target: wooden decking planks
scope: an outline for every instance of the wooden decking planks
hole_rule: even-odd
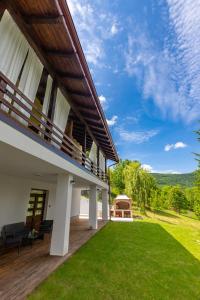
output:
[[[50,238],[47,234],[44,241],[36,241],[31,249],[30,245],[22,248],[19,257],[16,249],[11,250],[7,253],[0,256],[0,300],[18,300],[25,299],[28,294],[52,272],[93,236],[96,232],[104,226],[106,222],[102,221],[99,221],[98,226],[98,230],[89,230],[87,220],[80,220],[71,224],[69,253],[63,257],[54,257],[49,255]]]

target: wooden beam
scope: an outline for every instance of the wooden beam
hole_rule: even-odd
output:
[[[100,137],[102,137],[108,140],[108,136],[107,138],[106,134],[98,133],[100,132],[96,132],[94,133],[97,138]]]
[[[100,143],[102,145],[109,147],[111,150],[110,142],[107,141],[103,139],[98,137],[97,139]]]
[[[6,6],[5,1],[1,1],[0,4],[0,22],[1,20],[1,19],[3,15],[6,8]]]
[[[76,90],[67,89],[68,93],[72,95],[83,97],[89,98],[92,96],[88,93],[86,93]]]
[[[22,15],[23,19],[25,20],[26,24],[32,25],[37,24],[58,24],[62,22],[62,16],[58,15],[45,15],[47,16],[41,15]]]
[[[81,113],[83,116],[85,120],[91,121],[95,120],[94,121],[100,122],[101,120],[99,116],[93,113],[85,112],[83,113],[82,111]]]
[[[101,130],[101,128],[103,132],[105,132],[103,127],[101,126],[103,125],[97,124],[97,122],[88,121],[88,125],[92,128],[92,131],[94,129],[99,130],[97,129]]]
[[[54,56],[66,58],[70,58],[74,56],[77,53],[73,50],[62,50],[52,49],[44,48],[43,51],[49,56]]]
[[[62,79],[66,79],[79,80],[84,80],[84,76],[82,75],[75,74],[67,72],[57,72],[60,78],[61,77]]]
[[[95,110],[94,107],[92,108],[86,106],[82,106],[82,104],[80,104],[79,111],[82,113],[83,112],[92,114],[96,116],[98,114],[95,114]]]
[[[78,98],[76,101],[76,105],[80,108],[79,109],[83,110],[87,110],[88,111],[89,110],[94,111],[96,109],[95,106],[94,106],[90,104],[85,104],[81,102],[83,101],[78,101]]]

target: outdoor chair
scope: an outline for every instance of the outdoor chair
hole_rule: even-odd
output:
[[[2,236],[3,246],[5,248],[10,248],[17,247],[18,251],[18,255],[19,254],[21,245],[22,245],[23,241],[24,240],[28,237],[29,231],[29,229],[25,226],[24,222],[18,222],[20,223],[16,223],[5,225],[3,226],[1,236]]]
[[[44,239],[44,234],[46,233],[50,233],[52,232],[53,224],[53,220],[43,220],[41,223],[38,234],[38,239]]]

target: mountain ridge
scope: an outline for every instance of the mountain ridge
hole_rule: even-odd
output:
[[[171,174],[155,173],[151,173],[157,181],[158,185],[162,185],[160,186],[167,185],[180,185],[186,187],[191,187],[194,185],[195,177],[195,172],[190,172],[192,173],[175,174]]]

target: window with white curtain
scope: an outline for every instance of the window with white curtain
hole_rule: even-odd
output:
[[[70,109],[70,106],[65,97],[60,90],[59,88],[57,91],[57,92],[55,109],[53,123],[63,132],[65,132],[67,122]],[[55,135],[53,135],[54,139],[58,140],[60,143],[60,139],[58,139]],[[59,146],[58,144],[53,142],[53,143],[56,147],[60,147]],[[62,139],[63,135],[56,131],[59,135]]]
[[[21,32],[16,24],[6,9],[0,22],[0,71],[6,76],[15,84],[16,84],[18,78],[20,73],[28,51],[29,45],[24,36]],[[6,111],[8,111],[8,108],[2,104],[1,108]],[[11,102],[11,100],[6,97],[7,101]]]
[[[100,168],[104,173],[105,169],[105,158],[102,152],[103,151],[99,151],[99,166]]]
[[[89,154],[89,158],[96,164],[97,164],[97,146],[94,141],[93,141],[91,149]]]
[[[24,95],[28,97],[30,101],[34,103],[35,99],[42,73],[43,67],[43,66],[40,61],[36,54],[32,48],[29,48],[28,56],[21,76],[19,84],[19,89]],[[20,111],[27,117],[30,118],[30,114],[25,110],[21,107],[15,103],[15,107]],[[30,109],[31,109],[30,105],[28,105],[26,101],[21,97],[18,97],[22,103],[23,103]],[[18,116],[15,116],[20,122],[27,126],[27,122]]]

